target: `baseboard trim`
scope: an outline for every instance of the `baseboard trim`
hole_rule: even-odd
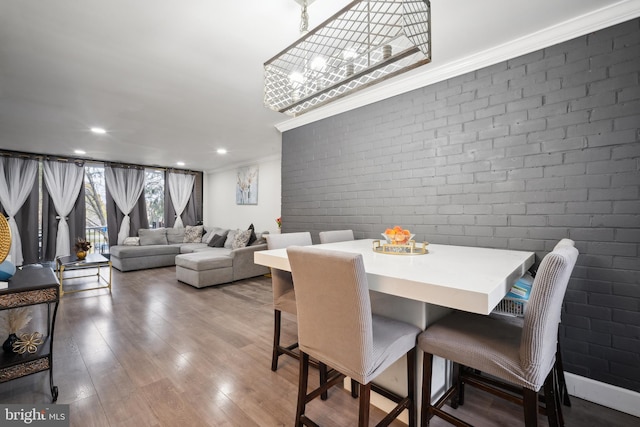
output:
[[[640,417],[640,405],[637,404],[640,402],[640,393],[573,374],[565,372],[565,377],[568,389],[570,395],[607,407],[635,416]]]

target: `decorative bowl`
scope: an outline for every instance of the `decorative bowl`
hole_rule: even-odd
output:
[[[406,244],[411,240],[414,238],[415,234],[412,233],[407,235],[402,233],[397,233],[394,235],[390,235],[383,233],[381,233],[382,235],[385,239],[387,244],[391,244],[398,245]]]

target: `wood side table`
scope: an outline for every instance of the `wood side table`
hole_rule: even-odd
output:
[[[58,389],[53,380],[53,361],[52,354],[55,323],[59,301],[59,284],[54,272],[49,268],[28,267],[23,269],[18,269],[15,274],[9,281],[8,288],[0,290],[0,310],[7,310],[22,307],[43,304],[47,304],[47,336],[43,337],[44,343],[40,345],[35,353],[29,353],[19,354],[0,351],[0,383],[19,378],[31,374],[48,370],[50,377],[50,386],[53,402],[58,399]],[[54,304],[53,316],[51,314],[51,304]]]

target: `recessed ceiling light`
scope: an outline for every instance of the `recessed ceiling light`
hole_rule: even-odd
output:
[[[221,154],[226,154],[227,152],[227,150],[223,148],[219,148],[221,149],[217,149],[217,153],[223,155]]]
[[[181,161],[179,161],[175,164],[177,164],[177,166],[185,166],[185,163]]]
[[[106,130],[103,128],[97,127],[93,127],[89,130],[91,130],[91,132],[98,134],[106,134]]]
[[[73,151],[75,152],[73,153],[80,155],[85,155],[86,153],[86,151],[78,149]]]

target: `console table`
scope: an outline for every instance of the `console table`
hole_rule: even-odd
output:
[[[0,290],[0,310],[7,310],[22,307],[43,304],[47,304],[47,336],[43,337],[44,343],[40,345],[35,353],[16,354],[0,351],[0,383],[19,378],[31,374],[48,370],[50,378],[50,386],[53,402],[57,402],[58,390],[53,381],[53,364],[52,356],[54,329],[59,300],[59,285],[55,275],[50,268],[27,267],[23,269],[18,269],[15,274],[9,281],[8,288]],[[51,304],[54,304],[53,316],[51,314]]]

